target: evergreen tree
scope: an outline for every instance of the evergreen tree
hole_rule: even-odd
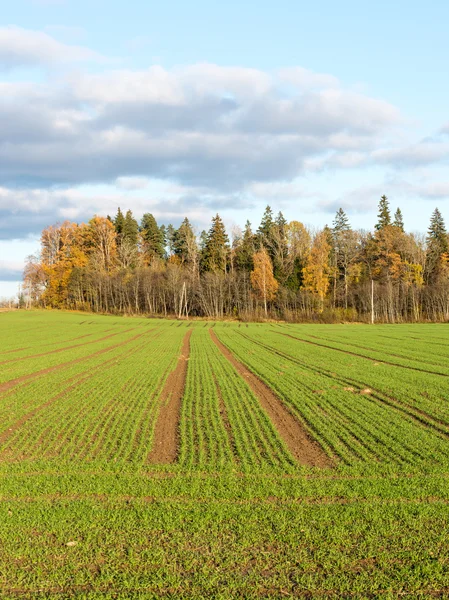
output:
[[[165,243],[163,231],[159,227],[153,215],[149,213],[145,213],[142,218],[140,228],[142,237],[144,254],[147,261],[151,262],[156,258],[162,259],[165,255]]]
[[[333,229],[332,229],[334,236],[339,233],[343,231],[347,231],[351,229],[350,227],[349,220],[345,212],[342,208],[339,208],[334,219],[333,224]]]
[[[185,218],[181,224],[178,230],[175,231],[173,235],[173,252],[180,260],[182,264],[195,262],[198,251],[196,237],[188,218]]]
[[[125,223],[125,218],[119,206],[118,210],[115,218],[113,222],[119,241],[123,232],[123,228]]]
[[[253,256],[255,252],[256,244],[255,237],[251,228],[251,223],[247,220],[243,234],[242,240],[236,251],[236,266],[239,271],[251,271],[253,268]]]
[[[442,255],[449,252],[448,240],[448,236],[444,220],[438,208],[436,208],[432,215],[428,231],[427,240],[425,278],[427,282],[431,284],[436,283],[441,272],[442,265],[441,261]]]
[[[176,230],[172,224],[169,224],[166,229],[165,233],[166,243],[168,250],[170,256],[174,254],[174,243],[176,232]]]
[[[398,228],[403,232],[405,231],[404,226],[402,211],[398,207],[397,209],[394,216],[393,226],[394,226]]]
[[[212,220],[212,225],[207,235],[207,238],[201,260],[202,271],[221,272],[226,273],[230,248],[229,247],[229,239],[227,234],[221,217],[217,214]]]
[[[131,210],[128,210],[125,217],[123,227],[121,232],[122,238],[122,244],[125,240],[131,247],[137,246],[138,238],[139,227],[137,222],[134,218]]]
[[[388,198],[384,194],[380,200],[378,208],[379,212],[378,213],[378,222],[375,226],[375,229],[378,231],[391,224],[391,217]]]
[[[271,229],[271,241],[271,252],[268,252],[272,258],[274,270],[274,277],[283,284],[288,277],[287,268],[288,252],[287,229],[288,223],[282,212],[279,212]]]
[[[257,231],[257,237],[260,245],[265,246],[271,253],[272,241],[272,231],[274,224],[273,213],[271,208],[268,204],[263,215],[261,223]]]

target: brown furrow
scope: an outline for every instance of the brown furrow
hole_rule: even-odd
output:
[[[308,466],[327,467],[333,466],[332,462],[317,442],[313,440],[302,424],[292,415],[284,404],[267,385],[234,356],[230,350],[219,340],[214,331],[210,328],[209,332],[212,339],[222,353],[247,383],[260,402],[262,407],[268,415],[271,421],[293,456],[300,464]]]
[[[176,367],[169,375],[160,396],[160,409],[156,422],[153,440],[153,446],[147,458],[147,462],[154,464],[166,464],[173,463],[177,460],[179,441],[179,422],[181,410],[181,404],[184,393],[190,349],[190,338],[193,330],[189,330],[185,335],[181,352]]]

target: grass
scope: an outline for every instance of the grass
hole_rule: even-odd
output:
[[[271,387],[333,461],[333,468],[298,466],[248,384],[212,342],[207,324],[36,311],[0,314],[0,598],[239,598],[326,597],[347,598],[449,597],[449,371],[444,359],[449,345],[445,325],[336,326],[218,323],[213,330],[235,357]],[[178,459],[174,464],[148,464],[162,392],[176,364],[186,333],[192,329],[190,353],[179,424]]]

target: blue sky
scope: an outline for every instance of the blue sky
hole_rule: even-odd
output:
[[[114,214],[118,205],[140,217],[143,212],[153,212],[160,223],[178,223],[186,215],[202,230],[217,210],[230,228],[249,219],[257,226],[266,203],[287,216],[315,226],[331,222],[336,209],[342,204],[355,227],[373,226],[380,194],[387,193],[393,208],[401,206],[408,230],[424,231],[435,205],[449,221],[449,83],[447,77],[449,2],[380,1],[376,3],[288,0],[214,3],[200,0],[161,2],[94,0],[17,0],[2,7],[0,27],[0,297],[14,294],[25,257],[38,249],[39,231],[46,225],[69,219],[82,222],[93,214]]]

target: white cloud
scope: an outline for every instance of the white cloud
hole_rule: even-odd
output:
[[[29,30],[13,26],[0,27],[0,68],[9,69],[21,67],[58,65],[64,63],[94,61],[104,62],[104,58],[97,53],[85,47],[60,43],[44,32]]]

